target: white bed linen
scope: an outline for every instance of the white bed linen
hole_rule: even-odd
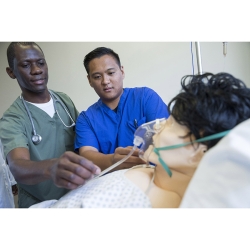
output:
[[[214,147],[209,150],[203,158],[198,167],[186,191],[179,208],[250,208],[250,118],[237,126]]]
[[[129,170],[127,169],[125,170],[121,170],[108,174],[96,179],[90,181],[84,185],[76,189],[71,191],[58,200],[51,200],[42,202],[34,205],[29,208],[150,208],[152,207],[149,199],[145,193],[125,176],[125,172]]]

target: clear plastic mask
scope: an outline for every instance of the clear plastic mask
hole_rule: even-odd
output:
[[[145,161],[147,161],[144,156],[144,152],[147,150],[150,145],[153,145],[153,139],[152,139],[155,134],[160,132],[164,127],[162,121],[166,120],[166,118],[161,118],[163,119],[157,119],[148,123],[146,123],[142,125],[135,131],[134,138],[134,145],[136,145],[139,149],[140,147],[139,153],[139,157]],[[192,142],[188,142],[186,143],[173,145],[159,148],[154,148],[154,152],[158,155],[159,159],[159,161],[162,165],[171,178],[172,173],[170,170],[168,166],[162,159],[160,155],[160,151],[165,150],[174,150],[174,149],[186,146],[196,142],[198,143],[202,142],[216,139],[221,138],[228,134],[231,131],[229,130],[222,132],[212,135],[201,138]]]
[[[157,119],[153,121],[143,124],[135,131],[134,136],[134,145],[135,145],[140,149],[139,152],[139,157],[144,160],[145,160],[143,156],[144,156],[144,152],[148,149],[149,146],[153,144],[153,143],[152,139],[155,134],[160,132],[163,126],[162,126],[161,122],[167,119],[165,118],[160,118],[162,119]]]

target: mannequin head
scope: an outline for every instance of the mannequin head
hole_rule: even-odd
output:
[[[162,165],[167,167],[165,169],[168,173],[168,167],[181,171],[186,170],[194,172],[198,165],[202,157],[207,150],[207,146],[201,143],[193,142],[196,139],[193,135],[189,136],[190,132],[189,128],[187,126],[179,124],[172,115],[166,120],[160,122],[160,128],[157,132],[153,137],[153,143],[145,152],[143,156],[146,161],[156,164],[157,166]],[[189,143],[191,144],[174,149],[169,149],[158,151],[158,149],[174,145],[179,145],[186,144]],[[171,177],[171,172],[169,174]]]
[[[158,165],[160,164],[158,155],[152,149],[168,146],[190,142],[194,143],[175,149],[160,151],[160,157],[168,165],[170,169],[184,169],[188,167],[191,169],[195,169],[206,151],[217,143],[220,139],[209,140],[199,143],[193,141],[198,139],[232,129],[237,125],[250,117],[250,89],[246,87],[243,82],[226,73],[221,73],[214,75],[210,73],[196,76],[187,76],[183,77],[181,82],[182,88],[181,92],[171,100],[168,106],[171,116],[165,121],[161,122],[160,130],[153,136],[153,143],[144,154],[145,159]]]

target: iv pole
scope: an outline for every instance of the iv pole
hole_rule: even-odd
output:
[[[202,73],[201,57],[200,50],[200,44],[199,42],[195,42],[196,51],[197,63],[198,71],[198,75],[201,75]]]

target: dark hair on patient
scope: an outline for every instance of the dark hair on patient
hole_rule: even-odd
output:
[[[201,75],[190,75],[184,76],[181,80],[182,89],[180,93],[169,102],[168,106],[169,112],[175,119],[179,123],[186,126],[190,129],[190,133],[186,136],[194,135],[196,139],[232,129],[238,124],[250,118],[250,90],[242,81],[227,73],[220,73],[216,74],[208,73]],[[203,144],[207,145],[208,149],[215,145],[220,139],[210,140],[212,141],[203,142]],[[172,104],[172,111],[170,107]]]
[[[109,55],[113,57],[116,61],[119,67],[121,67],[120,59],[117,53],[115,53],[112,49],[104,47],[98,47],[86,55],[83,62],[84,64],[84,66],[88,74],[89,74],[89,65],[90,61],[96,58],[99,58],[105,55]]]
[[[31,45],[36,46],[40,49],[43,54],[44,54],[42,50],[39,45],[34,42],[11,42],[8,47],[7,50],[7,56],[9,67],[13,69],[14,67],[15,50],[15,47],[17,46],[24,45],[22,46],[27,46]]]

